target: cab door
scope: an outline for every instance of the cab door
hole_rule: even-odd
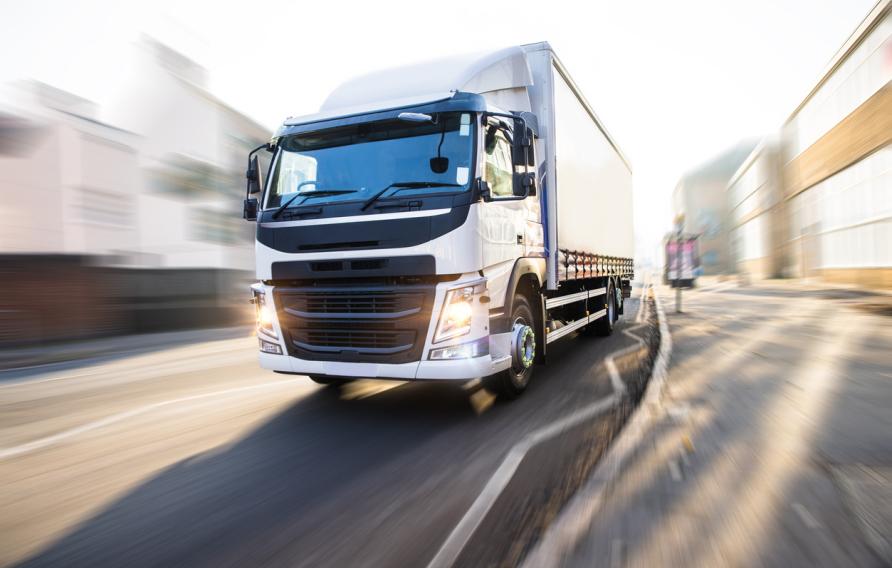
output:
[[[482,204],[480,208],[482,251],[484,268],[526,256],[539,256],[543,253],[541,217],[538,195],[519,200],[514,193],[515,173],[524,171],[523,166],[514,166],[512,158],[511,132],[502,121],[492,119],[482,128],[483,166],[482,176],[489,186],[491,200]]]

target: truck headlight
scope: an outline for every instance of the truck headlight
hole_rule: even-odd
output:
[[[253,297],[253,303],[255,307],[255,314],[257,330],[262,332],[272,337],[278,337],[274,329],[275,313],[272,305],[267,302],[265,291],[261,288],[257,287],[252,287]]]
[[[485,283],[453,289],[447,291],[434,337],[433,342],[437,343],[445,340],[467,335],[471,329],[474,295],[485,291]]]

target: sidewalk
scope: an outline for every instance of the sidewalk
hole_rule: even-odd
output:
[[[672,291],[660,288],[674,345],[662,403],[644,436],[613,481],[601,491],[602,501],[588,513],[572,503],[552,526],[551,533],[574,526],[582,537],[553,550],[546,564],[566,566],[883,566],[892,563],[892,325],[892,318],[805,290],[790,294],[791,287],[766,285],[685,293],[685,314],[673,314]],[[598,498],[591,485],[574,498],[577,505]]]
[[[41,346],[22,348],[0,349],[0,380],[50,365],[73,363],[88,359],[142,353],[191,343],[233,338],[251,335],[252,330],[251,326],[238,326],[236,327],[213,328],[121,336],[58,343]]]

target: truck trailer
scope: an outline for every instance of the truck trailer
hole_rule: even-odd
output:
[[[252,286],[261,367],[282,373],[306,375],[322,384],[338,384],[360,378],[407,380],[484,380],[486,385],[509,398],[523,393],[537,364],[546,363],[550,343],[578,332],[609,336],[631,292],[633,274],[632,167],[548,44],[543,42],[372,73],[346,82],[330,94],[316,114],[287,118],[271,139],[249,154],[244,218],[256,223],[256,265],[258,282]],[[261,151],[272,153],[265,177],[256,159]]]

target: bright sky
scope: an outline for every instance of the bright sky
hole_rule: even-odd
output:
[[[0,32],[0,81],[31,77],[104,104],[122,70],[132,59],[132,45],[143,31],[191,57],[209,70],[211,92],[272,129],[286,116],[312,113],[336,84],[366,71],[453,54],[548,40],[633,164],[635,179],[636,235],[642,242],[655,242],[670,225],[669,196],[680,174],[743,138],[763,135],[777,128],[816,82],[829,60],[874,4],[875,0],[616,1],[550,2],[457,0],[446,2],[401,1],[349,2],[330,0],[309,2],[270,0],[259,3],[176,0],[158,0],[139,4],[109,0],[17,2],[2,0]]]

